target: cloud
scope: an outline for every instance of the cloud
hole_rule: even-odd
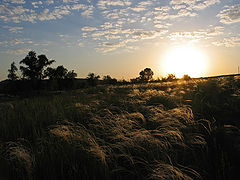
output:
[[[121,41],[123,42],[111,43],[113,42],[104,42],[100,44],[100,49],[99,47],[95,49],[98,50],[96,51],[103,53],[107,53],[113,51],[114,51],[119,48],[122,47],[124,47],[126,45],[125,42]]]
[[[131,10],[138,12],[140,12],[146,10],[144,7],[133,7],[135,8],[131,8]]]
[[[38,8],[38,5],[42,5],[43,4],[42,1],[37,1],[39,2],[32,2],[32,4],[34,8]]]
[[[177,4],[171,7],[176,10],[183,9],[187,8],[187,6],[183,4],[179,4],[181,5]]]
[[[220,12],[220,13],[216,16],[220,18],[220,22],[226,24],[230,24],[240,22],[240,4],[235,4],[237,5],[229,6],[225,6],[225,8],[221,11]]]
[[[49,7],[44,4],[43,1],[39,1],[30,3],[35,9],[25,8],[27,7],[21,6],[15,6],[11,4],[7,3],[0,4],[0,21],[1,19],[6,22],[10,22],[19,23],[23,21],[35,23],[39,20],[40,21],[46,21],[51,20],[62,19],[63,17],[64,16],[72,14],[72,11],[78,10],[82,10],[81,15],[87,17],[91,17],[93,14],[94,7],[89,5],[89,6],[82,4],[66,4],[58,6]],[[50,1],[47,3],[51,3],[54,1]],[[76,2],[78,1],[73,1]]]
[[[78,44],[79,47],[84,47],[84,43],[80,42]]]
[[[94,38],[102,36],[106,34],[106,32],[104,31],[97,31],[93,33],[90,35]]]
[[[106,14],[105,18],[110,19],[119,19],[120,17],[120,16],[119,12],[115,11],[116,12],[113,12]]]
[[[154,19],[157,20],[169,20],[178,18],[183,17],[193,17],[198,15],[194,12],[190,11],[186,9],[181,9],[176,13],[175,14],[167,12],[169,10],[167,9],[165,10],[160,10],[159,12],[159,10],[154,13],[155,15]]]
[[[22,33],[23,27],[17,27],[7,26],[3,26],[3,28],[5,28],[9,30],[9,32],[14,33]]]
[[[82,12],[81,15],[89,18],[90,17],[92,17],[94,8],[93,6],[89,6],[88,9]]]
[[[169,4],[174,6],[172,7],[175,9],[182,9],[185,5],[185,9],[186,8],[190,10],[201,10],[206,8],[217,3],[220,3],[220,0],[171,0]]]
[[[56,1],[52,0],[41,1],[37,0],[29,2],[25,0],[27,4],[16,4],[10,3],[10,0],[4,0],[0,4],[0,20],[5,23],[10,22],[20,23],[25,21],[35,23],[41,21],[58,20],[65,17],[74,16],[71,22],[75,27],[78,23],[75,20],[81,16],[80,20],[83,25],[77,28],[81,31],[76,36],[75,32],[67,37],[58,35],[65,42],[72,42],[76,45],[82,46],[82,40],[94,44],[94,47],[103,52],[108,52],[113,51],[121,47],[122,49],[130,47],[135,47],[137,43],[142,41],[149,42],[149,39],[165,38],[175,42],[180,41],[180,42],[185,41],[195,42],[204,39],[211,38],[211,40],[223,34],[224,30],[223,26],[209,26],[205,29],[198,29],[192,32],[174,32],[176,18],[181,18],[176,24],[178,30],[181,31],[180,27],[187,28],[182,25],[178,26],[181,22],[186,23],[192,17],[198,16],[198,11],[220,2],[220,0],[171,0],[164,2],[156,0],[135,1],[131,0],[100,0],[96,1],[82,0],[60,0]],[[16,27],[4,27],[12,33],[19,33],[23,31],[22,25],[16,25]],[[224,7],[224,13],[226,14],[227,9],[234,9],[232,5],[231,7]],[[90,22],[82,18],[92,18]],[[12,44],[16,43],[21,44],[21,40],[20,41],[12,42]],[[234,17],[236,17],[237,8],[235,8],[235,13]],[[81,37],[81,41],[77,41],[80,35]],[[172,32],[168,33],[169,28]],[[232,15],[230,20],[234,19]],[[222,15],[220,19],[224,19]],[[168,26],[174,26],[171,28]]]
[[[182,17],[187,17],[185,16],[193,17],[197,15],[195,12],[192,12],[185,9],[180,9],[177,15],[175,16],[173,16],[173,18]]]
[[[106,9],[111,6],[130,6],[131,4],[132,3],[128,0],[99,0],[97,4],[98,8],[101,9]]]
[[[194,43],[199,41],[200,40],[205,38],[206,34],[206,32],[204,31],[195,31],[191,32],[175,32],[171,33],[168,37],[171,41],[174,41],[178,43],[186,42],[190,43]]]
[[[25,0],[4,0],[4,2],[7,2],[17,4],[25,4],[26,3]]]
[[[154,27],[161,29],[169,29],[167,28],[173,24],[168,23],[164,23],[156,21],[154,21]]]
[[[206,35],[211,36],[217,36],[223,34],[224,27],[222,26],[218,26],[214,27],[211,27],[211,28],[207,30]]]
[[[200,29],[190,32],[184,32],[186,31],[180,32],[173,32],[167,36],[172,41],[176,42],[177,43],[183,43],[181,42],[188,43],[196,43],[200,41],[201,40],[205,40],[215,38],[219,38],[220,35],[223,35],[224,27],[222,26],[209,26],[209,28],[204,29]]]
[[[139,4],[135,7],[132,7],[131,10],[138,12],[142,11],[147,10],[147,7],[151,5],[152,5],[152,1],[145,1],[138,3]]]
[[[87,5],[83,4],[74,4],[71,9],[74,10],[85,10],[89,7]]]
[[[83,31],[94,31],[99,30],[95,27],[86,26],[80,29]]]
[[[10,41],[10,45],[15,46],[13,45],[26,44],[33,44],[33,41],[29,39],[15,39]]]
[[[108,34],[104,36],[106,37],[105,38],[108,40],[116,39],[120,39],[122,37],[118,35]]]
[[[4,45],[5,46],[9,44],[9,41],[5,40],[6,41],[0,41],[0,45]]]
[[[45,0],[45,3],[49,5],[49,4],[53,4],[54,2],[54,0]]]
[[[1,5],[0,6],[0,19],[2,19],[4,21],[12,21],[16,23],[19,23],[21,21],[27,21],[34,22],[36,18],[36,14],[34,10],[26,8],[25,8],[22,6],[14,6],[10,4],[3,4]]]
[[[54,11],[50,11],[49,9],[44,9],[44,11],[42,12],[37,16],[40,21],[51,20],[60,19],[64,16],[62,15],[68,15],[72,12],[70,12],[70,8],[67,6],[57,6],[59,7],[54,7],[56,8],[52,10]]]
[[[131,35],[135,38],[146,39],[152,39],[163,35],[164,34],[165,34],[169,31],[167,30],[161,30],[149,31],[141,30],[137,30]]]
[[[224,38],[223,40],[212,42],[213,45],[217,46],[232,47],[240,47],[240,37],[227,37],[229,38]]]
[[[15,49],[10,49],[6,51],[4,51],[8,54],[13,54],[17,55],[26,54],[30,51],[32,50],[28,48],[17,48]]]
[[[108,29],[113,27],[113,23],[109,22],[105,22],[104,24],[100,26],[102,29]]]
[[[8,4],[6,5],[0,5],[0,13],[2,14],[6,13],[4,14],[13,15],[19,15],[23,14],[27,12],[30,12],[30,10],[26,8],[25,8],[22,6],[15,6]]]
[[[64,4],[65,3],[78,3],[78,0],[62,0]]]
[[[154,9],[155,11],[168,12],[171,8],[168,6],[160,6],[162,7],[157,7]]]

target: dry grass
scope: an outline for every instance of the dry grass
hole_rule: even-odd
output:
[[[0,172],[0,178],[11,179],[124,179],[218,179],[222,176],[227,177],[228,169],[238,166],[234,158],[238,160],[237,152],[239,152],[238,139],[240,139],[239,122],[233,120],[233,116],[237,115],[240,101],[238,80],[231,80],[222,79],[213,81],[209,80],[140,84],[117,86],[103,86],[63,93],[49,97],[37,97],[8,102],[0,104],[0,130],[1,135],[0,142],[0,167],[7,170]],[[230,151],[221,140],[221,136],[230,140],[233,135],[236,141],[228,141],[234,150],[234,156],[230,156]],[[226,124],[225,117],[231,120]]]

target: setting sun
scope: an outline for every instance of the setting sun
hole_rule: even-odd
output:
[[[187,74],[192,77],[198,77],[203,75],[206,70],[207,66],[207,59],[205,55],[201,50],[194,47],[187,46],[183,46],[181,47],[177,47],[172,49],[168,52],[167,53],[164,58],[163,65],[164,72],[167,74],[175,74],[177,78],[181,78],[184,74]]]

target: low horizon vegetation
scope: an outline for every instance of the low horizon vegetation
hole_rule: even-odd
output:
[[[10,69],[8,69],[8,80],[14,81],[19,80],[42,80],[47,79],[51,80],[62,79],[74,79],[78,76],[77,75],[74,71],[74,70],[69,71],[62,65],[60,65],[55,68],[49,67],[52,63],[57,62],[54,60],[50,60],[45,56],[47,55],[37,55],[35,51],[30,51],[24,59],[20,61],[20,64],[24,64],[18,68],[15,63],[16,62],[12,62],[10,66]],[[139,75],[140,76],[129,80],[131,81],[129,82],[137,83],[135,82],[162,81],[162,82],[171,81],[177,79],[175,75],[173,74],[168,74],[167,77],[160,77],[162,78],[157,77],[154,81],[153,76],[154,74],[151,68],[145,68],[144,70],[140,71]],[[97,80],[101,78],[100,76],[94,73],[89,73],[86,79]],[[108,82],[115,81],[119,81],[115,78],[113,78],[109,75],[107,75],[102,77],[102,80]],[[186,74],[181,78],[184,80],[189,80],[192,78],[188,75]],[[18,72],[18,69],[20,69],[20,72]],[[122,81],[127,81],[123,79]]]

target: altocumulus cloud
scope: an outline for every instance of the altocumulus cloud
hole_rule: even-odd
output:
[[[216,16],[220,18],[220,22],[224,23],[225,24],[230,24],[240,22],[240,4],[235,4],[237,5],[229,6],[225,6],[225,8]]]
[[[5,28],[9,30],[9,32],[14,33],[22,33],[23,27],[9,26],[3,26],[3,28]]]
[[[33,1],[19,0],[2,0],[0,3],[0,22],[4,22],[2,28],[7,29],[11,33],[15,35],[18,33],[24,34],[26,27],[20,23],[27,22],[38,24],[41,21],[56,21],[61,22],[61,19],[68,20],[75,25],[68,28],[77,28],[77,30],[72,30],[77,34],[71,34],[68,32],[62,32],[57,30],[58,38],[64,42],[68,43],[68,47],[72,44],[81,47],[85,47],[90,44],[94,44],[91,48],[104,53],[114,51],[119,48],[132,49],[136,49],[140,46],[138,42],[157,41],[161,40],[173,43],[180,42],[197,42],[208,39],[211,39],[214,45],[234,46],[238,44],[237,38],[225,37],[225,40],[217,41],[218,36],[222,38],[225,24],[232,24],[240,21],[240,4],[225,7],[216,11],[217,16],[223,24],[223,26],[206,24],[203,29],[198,28],[191,31],[184,29],[175,29],[175,22],[191,22],[191,20],[199,18],[201,15],[200,11],[202,11],[208,7],[219,4],[221,0],[170,0],[166,1],[152,0],[100,0],[96,1],[90,0],[49,0],[41,1],[37,0]],[[11,43],[7,43],[3,40],[1,44],[13,45],[22,44],[30,45],[30,40],[16,38],[16,41],[7,40]],[[77,17],[81,23],[76,22]],[[216,24],[220,21],[216,18]],[[17,26],[11,23],[19,23]]]
[[[16,4],[25,4],[26,3],[25,0],[4,0],[2,1]]]
[[[223,40],[212,42],[213,45],[218,46],[222,46],[230,48],[233,47],[239,47],[240,45],[240,38],[239,36],[236,36],[232,37],[224,38]]]
[[[54,4],[54,0],[31,2],[32,8],[29,7],[31,6],[24,6],[28,3],[22,0],[4,0],[0,5],[0,21],[1,19],[5,22],[10,22],[19,23],[24,21],[28,22],[35,23],[38,21],[54,20],[63,18],[63,16],[71,15],[72,10],[73,11],[81,11],[81,15],[88,18],[93,14],[93,10],[95,8],[91,5],[89,5],[78,3],[78,0],[71,1],[69,0],[63,0],[63,4],[58,5]],[[51,5],[51,8],[48,8],[49,5]],[[71,4],[66,4],[69,3]]]

